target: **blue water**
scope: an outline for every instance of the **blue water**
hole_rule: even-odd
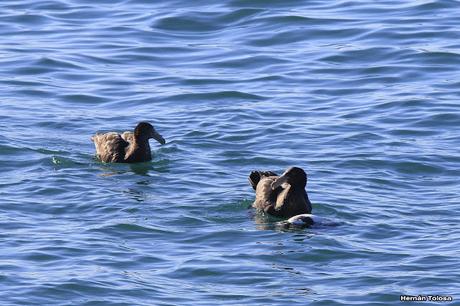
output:
[[[460,298],[460,216],[459,185],[460,167],[460,2],[452,0],[386,1],[305,1],[239,0],[211,1],[81,0],[4,0],[0,5],[0,305],[399,305],[399,295],[452,295],[457,306]],[[287,230],[279,226],[280,220],[268,219],[249,209],[254,195],[246,177],[254,169],[280,172],[294,164],[308,171],[308,191],[314,214],[331,219],[338,225]],[[152,142],[154,161],[137,165],[113,165],[98,163],[90,137],[97,131],[130,130],[141,120],[151,121],[168,142],[163,146]]]

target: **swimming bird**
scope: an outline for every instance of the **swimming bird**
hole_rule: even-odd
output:
[[[120,135],[118,132],[99,133],[95,134],[91,139],[94,143],[96,148],[96,153],[98,157],[102,162],[127,163],[132,163],[149,161],[152,159],[149,139],[152,138],[156,140],[161,144],[165,144],[165,140],[155,129],[149,122],[139,122],[133,132],[125,132]]]
[[[305,189],[307,181],[307,175],[304,170],[298,167],[290,167],[280,176],[273,172],[269,171],[252,171],[249,177],[249,181],[256,193],[256,197],[252,207],[277,217],[288,218],[302,214],[310,214],[312,210],[312,206]]]

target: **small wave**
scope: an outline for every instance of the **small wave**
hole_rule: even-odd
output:
[[[251,16],[257,15],[262,10],[253,8],[244,8],[246,9],[241,9],[230,12],[225,11],[225,12],[214,11],[208,12],[188,12],[187,15],[182,15],[170,16],[158,19],[151,27],[155,29],[178,32],[212,32],[224,29],[230,26],[234,26],[247,19]]]
[[[178,101],[192,101],[196,100],[201,101],[207,101],[212,100],[210,101],[227,100],[236,100],[234,99],[241,100],[263,100],[267,98],[259,95],[257,95],[243,92],[239,91],[220,91],[216,92],[196,93],[181,94],[168,97],[169,100]]]
[[[108,98],[98,95],[84,94],[61,94],[60,97],[61,100],[67,103],[89,104],[98,104],[106,102],[110,101],[109,100]]]
[[[128,235],[135,234],[170,234],[175,232],[171,228],[163,229],[156,227],[131,223],[115,223],[117,224],[107,225],[103,226],[89,229],[86,231],[93,232],[98,232],[105,233],[111,235],[130,236]]]

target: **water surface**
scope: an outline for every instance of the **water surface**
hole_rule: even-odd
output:
[[[7,0],[0,3],[0,199],[0,299],[3,305],[397,305],[400,295],[437,294],[459,298],[459,162],[460,34],[459,1],[450,0],[416,1],[315,1],[228,0],[213,4],[203,1],[147,1]],[[308,190],[315,214],[332,219],[341,225],[287,231],[249,209],[254,194],[246,179],[254,168],[279,172],[292,165],[303,167],[309,174]],[[137,165],[107,165],[96,161],[90,137],[95,131],[129,130],[141,119],[152,122],[168,141],[164,147],[152,142],[154,161]]]

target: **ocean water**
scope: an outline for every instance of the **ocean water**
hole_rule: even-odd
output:
[[[231,0],[213,1],[80,0],[4,0],[0,5],[0,305],[399,305],[401,295],[440,295],[453,297],[452,303],[426,302],[422,305],[459,304],[460,218],[459,183],[460,169],[460,2],[455,0],[361,1]],[[306,229],[284,229],[278,220],[262,216],[249,208],[254,196],[246,178],[253,169],[281,172],[292,164],[306,169],[309,178],[307,188],[316,215],[334,220],[335,226],[316,226]],[[97,131],[129,131],[142,119],[152,123],[168,142],[163,146],[152,142],[153,162],[131,165],[98,163],[90,137]]]

